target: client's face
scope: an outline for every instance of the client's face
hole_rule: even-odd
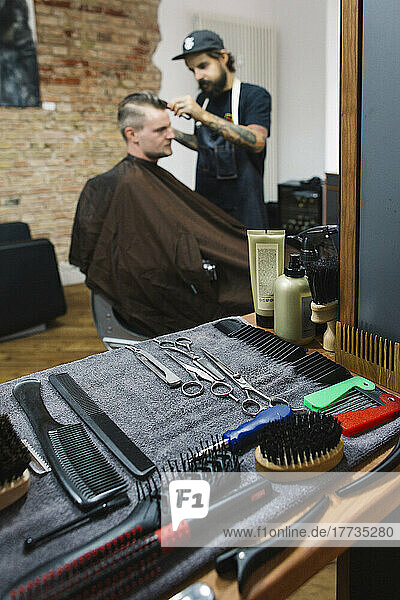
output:
[[[163,157],[172,155],[171,141],[175,137],[173,132],[168,114],[166,110],[161,110],[151,107],[145,107],[145,112],[146,116],[143,128],[137,132],[139,147],[145,158],[151,161],[155,161]]]

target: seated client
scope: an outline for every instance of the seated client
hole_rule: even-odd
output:
[[[85,274],[88,287],[103,294],[111,303],[117,313],[130,328],[145,335],[152,336],[188,328],[225,316],[249,313],[252,309],[249,277],[246,232],[241,224],[203,197],[189,189],[168,172],[157,165],[158,159],[172,154],[171,143],[174,137],[165,103],[149,92],[129,94],[120,104],[118,111],[118,124],[127,145],[127,156],[107,172],[88,180],[80,196],[74,221],[70,252],[70,262],[78,267]],[[216,265],[216,272],[204,269],[204,261]]]

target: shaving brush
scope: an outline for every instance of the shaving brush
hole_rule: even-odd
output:
[[[315,323],[326,323],[327,327],[323,337],[323,349],[333,352],[335,348],[336,324],[338,309],[338,275],[339,265],[337,256],[328,258],[322,258],[306,264],[306,272],[312,297],[311,308],[311,320]]]

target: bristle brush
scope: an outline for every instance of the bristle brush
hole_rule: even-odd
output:
[[[306,272],[312,297],[311,308],[312,313],[311,320],[315,323],[327,323],[327,328],[323,336],[323,349],[330,351],[334,351],[336,334],[335,330],[338,310],[338,273],[339,269],[337,256],[336,257],[324,258],[306,264]]]
[[[133,594],[147,581],[155,577],[161,570],[161,558],[189,540],[195,530],[204,527],[202,520],[183,520],[176,531],[172,531],[172,524],[157,529],[145,536],[139,526],[132,528],[132,520],[131,516],[120,525],[81,548],[57,557],[38,567],[22,577],[7,591],[1,600],[81,600],[86,597],[92,600],[119,600]],[[241,506],[247,515],[265,503],[271,490],[271,483],[263,478],[229,495],[210,506],[209,513],[217,514],[229,510],[233,506]]]
[[[260,471],[291,472],[307,472],[326,471],[331,469],[339,463],[343,456],[342,426],[333,416],[314,413],[302,413],[288,416],[284,421],[276,421],[265,427],[260,437],[260,443],[255,452],[256,468]]]
[[[288,415],[292,414],[292,410],[290,406],[284,404],[280,404],[260,411],[257,416],[234,429],[225,431],[222,435],[217,437],[210,445],[205,444],[196,450],[191,460],[224,447],[230,449],[234,454],[241,455],[253,448],[258,444],[259,435],[266,425],[276,420],[286,419]]]
[[[2,414],[0,417],[0,511],[16,501],[28,491],[30,480],[28,468],[30,457],[29,451],[25,447],[18,436],[7,414]]]
[[[133,593],[160,572],[162,564],[159,559],[181,542],[187,541],[195,529],[204,527],[202,520],[183,521],[175,533],[170,524],[160,529],[160,505],[158,495],[160,487],[153,477],[144,482],[137,482],[139,496],[144,495],[130,514],[123,522],[77,549],[70,551],[51,559],[23,576],[3,595],[2,600],[47,600],[51,598],[55,600],[69,600],[87,598],[94,600],[108,600],[121,599]],[[230,493],[210,506],[210,513],[226,512],[232,507],[239,507],[249,513],[265,503],[268,499],[271,488],[270,483],[262,478],[248,486]],[[187,456],[194,453],[190,451],[179,459],[168,464],[175,473],[188,468]],[[211,464],[215,464],[216,452],[213,459],[202,457],[201,462],[203,467],[206,460]],[[228,451],[224,449],[222,454],[227,455]],[[164,474],[157,472],[161,479]]]

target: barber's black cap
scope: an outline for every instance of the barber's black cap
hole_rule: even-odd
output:
[[[207,30],[199,30],[191,32],[184,40],[183,45],[183,53],[172,58],[172,60],[177,60],[186,58],[188,55],[209,50],[220,50],[224,49],[224,43],[220,36],[214,32]]]

